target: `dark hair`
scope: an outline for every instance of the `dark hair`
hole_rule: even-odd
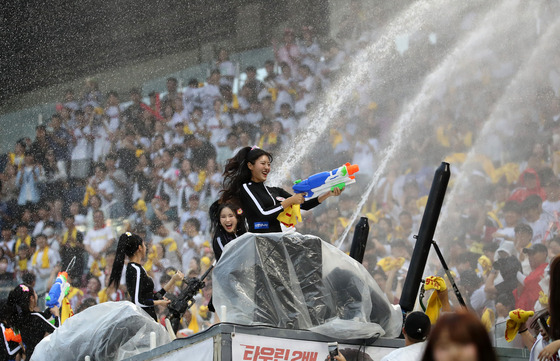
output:
[[[195,218],[193,217],[188,219],[185,222],[186,225],[188,223],[191,224],[199,233],[201,225],[200,222],[197,218]]]
[[[90,297],[83,300],[81,304],[77,307],[76,314],[81,312],[85,310],[90,307],[95,306],[97,303],[97,301],[93,298]]]
[[[387,279],[387,274],[381,269],[377,269],[376,267],[371,273],[372,277],[376,276],[374,275],[379,275],[385,279],[386,281]]]
[[[133,234],[129,232],[124,232],[119,238],[117,248],[109,281],[108,287],[114,284],[116,290],[119,286],[125,259],[125,256],[131,257],[138,249],[138,247],[142,245],[144,241],[139,235]]]
[[[522,222],[514,227],[514,231],[515,233],[519,233],[519,232],[527,234],[533,236],[533,230],[531,226]]]
[[[470,344],[475,344],[477,351],[477,359],[480,361],[497,361],[496,355],[486,329],[479,319],[473,314],[467,311],[459,311],[455,313],[447,313],[442,315],[434,326],[429,336],[424,354],[421,361],[434,361],[434,356],[435,346],[443,334],[447,334],[451,341],[465,345]]]
[[[550,315],[550,335],[554,341],[560,339],[560,287],[557,286],[558,282],[560,282],[560,257],[556,256],[551,262],[550,264],[549,297],[549,302],[548,306]]]
[[[254,164],[257,159],[264,155],[268,156],[269,159],[272,163],[273,159],[272,154],[264,150],[257,147],[245,147],[238,151],[236,155],[227,161],[224,172],[223,188],[220,200],[220,203],[226,203],[239,198],[239,192],[242,184],[249,182],[251,178],[251,172],[247,165],[249,163]]]
[[[535,194],[532,194],[527,197],[521,204],[522,209],[525,211],[533,209],[541,206],[542,204],[542,199],[539,195]]]
[[[23,271],[23,273],[21,277],[23,282],[24,283],[28,285],[32,285],[34,284],[36,280],[36,276],[35,273],[25,270],[27,271]]]
[[[163,192],[159,196],[161,200],[168,203],[170,202],[170,197],[167,193]]]
[[[103,163],[97,163],[95,167],[95,168],[99,168],[101,171],[106,172],[107,172],[107,169],[105,164]]]
[[[210,231],[213,236],[218,229],[225,231],[221,225],[220,220],[220,214],[223,209],[228,208],[232,210],[236,217],[237,221],[237,228],[235,231],[238,235],[243,234],[247,232],[245,221],[241,207],[236,204],[232,202],[224,203],[219,203],[219,201],[215,201],[210,207],[209,212],[210,223],[211,221]]]
[[[521,214],[521,204],[516,201],[506,201],[506,202],[503,208],[503,212],[514,212],[518,214]]]
[[[160,284],[164,285],[171,280],[172,276],[168,275],[167,273],[163,273],[160,277],[159,282],[160,280]]]
[[[158,229],[162,226],[163,226],[163,222],[160,222],[162,221],[158,219],[154,219],[151,224],[150,227],[150,229],[152,233],[156,233]]]
[[[33,288],[27,284],[23,283],[16,286],[9,294],[6,303],[6,319],[11,326],[17,330],[21,330],[23,326],[27,323],[31,313],[30,308],[30,298],[35,295]]]
[[[113,96],[117,98],[119,97],[118,94],[118,92],[114,90],[112,90],[107,93],[107,98],[111,97],[112,96]]]

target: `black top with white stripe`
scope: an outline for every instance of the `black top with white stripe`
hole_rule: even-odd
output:
[[[43,313],[35,312],[31,313],[28,320],[26,320],[20,331],[25,348],[26,356],[30,358],[37,344],[45,337],[45,333],[52,333],[59,327],[59,319],[51,315],[50,309],[46,309]]]
[[[224,230],[220,224],[215,232],[213,239],[213,251],[217,262],[219,260],[223,252],[223,248],[230,242],[239,236],[235,233],[229,233]]]
[[[247,220],[249,228],[249,232],[258,233],[282,232],[280,222],[276,219],[283,210],[281,203],[284,199],[291,197],[292,195],[281,188],[275,187],[267,187],[261,182],[256,183],[250,182],[245,184],[241,187],[240,198],[242,203],[244,214]],[[301,206],[301,210],[309,210],[319,205],[318,197],[305,201]]]
[[[7,341],[6,336],[6,328],[4,324],[0,322],[0,326],[2,341],[0,344],[0,361],[14,360],[16,357],[15,355],[21,350],[21,346],[17,342],[13,341]]]
[[[151,277],[148,276],[144,268],[140,264],[133,262],[129,262],[126,271],[126,285],[132,302],[147,312],[153,319],[157,321],[154,305],[154,299],[160,299],[165,295],[166,291],[162,288],[156,295],[154,291],[154,283]]]

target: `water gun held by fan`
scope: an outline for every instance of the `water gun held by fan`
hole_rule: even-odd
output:
[[[356,182],[354,174],[359,171],[359,165],[347,163],[346,164],[329,172],[330,171],[321,172],[313,175],[304,180],[298,180],[294,182],[293,189],[295,193],[306,193],[305,198],[310,199],[319,196],[319,195],[328,191],[332,191],[336,188],[342,189],[348,185]]]
[[[53,306],[61,307],[63,298],[67,296],[71,286],[68,280],[68,275],[66,271],[62,272],[59,272],[55,281],[46,297],[46,306],[50,308],[55,307]]]
[[[51,287],[46,297],[46,306],[50,308],[57,306],[61,308],[63,299],[67,296],[71,287],[70,283],[68,281],[69,277],[68,272],[73,266],[75,262],[76,257],[74,256],[67,267],[66,271],[59,272],[55,281]]]

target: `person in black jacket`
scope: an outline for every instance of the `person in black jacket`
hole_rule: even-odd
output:
[[[257,147],[243,147],[233,158],[229,159],[225,167],[222,196],[219,203],[238,200],[241,204],[248,223],[248,231],[256,233],[282,232],[281,226],[277,218],[285,209],[293,205],[300,204],[302,210],[308,210],[315,207],[331,196],[338,196],[343,191],[337,188],[305,202],[304,193],[293,195],[278,187],[269,187],[264,185],[270,171],[273,158],[270,153]]]
[[[210,206],[209,214],[211,222],[211,233],[213,236],[213,240],[212,245],[216,260],[217,262],[220,258],[224,247],[230,242],[247,231],[245,218],[244,218],[242,208],[230,202],[221,204],[217,201]]]
[[[2,340],[0,340],[0,361],[4,361],[15,360],[18,354],[22,352],[22,349],[20,344],[21,340],[21,335],[16,335],[10,327],[7,322],[6,317],[7,310],[6,309],[6,300],[4,299],[0,301],[0,326],[1,336]]]
[[[125,256],[129,257],[129,262],[126,269],[126,287],[133,303],[145,310],[157,323],[157,318],[155,310],[155,306],[166,306],[171,302],[163,296],[174,287],[175,282],[182,280],[184,276],[182,272],[177,271],[162,289],[154,293],[154,283],[141,264],[146,256],[146,245],[140,236],[125,231],[119,238],[117,249],[109,281],[108,287],[112,287],[118,289],[124,264]]]
[[[37,312],[37,295],[31,286],[24,283],[15,287],[9,294],[6,305],[6,318],[9,324],[15,331],[20,333],[25,348],[26,360],[31,358],[37,344],[44,338],[46,334],[54,332],[59,326],[59,307],[48,308],[43,312]]]

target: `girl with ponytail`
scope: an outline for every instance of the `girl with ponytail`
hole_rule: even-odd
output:
[[[44,312],[38,312],[37,307],[37,295],[32,287],[23,283],[14,288],[9,294],[5,308],[5,317],[10,327],[16,332],[20,332],[22,340],[25,345],[26,360],[30,359],[33,352],[37,344],[45,337],[46,333],[51,333],[59,327],[59,311],[58,307],[47,308]]]
[[[271,168],[270,166],[273,158],[270,153],[257,147],[245,147],[238,151],[236,155],[227,162],[224,172],[223,188],[220,203],[224,204],[230,202],[241,204],[245,216],[247,220],[249,232],[257,233],[282,232],[281,226],[277,218],[285,209],[293,205],[301,205],[301,209],[306,210],[312,209],[331,196],[338,196],[343,191],[338,188],[306,201],[303,194],[292,195],[280,187],[269,187],[264,185]]]
[[[119,237],[116,253],[109,281],[108,287],[112,286],[116,289],[118,289],[126,256],[129,260],[126,270],[126,287],[133,303],[145,310],[157,322],[157,317],[155,311],[155,306],[166,306],[171,302],[163,296],[174,287],[175,282],[182,280],[184,276],[182,272],[178,271],[164,287],[156,293],[154,291],[154,283],[151,277],[148,276],[142,264],[146,256],[146,245],[140,236],[127,232]]]

